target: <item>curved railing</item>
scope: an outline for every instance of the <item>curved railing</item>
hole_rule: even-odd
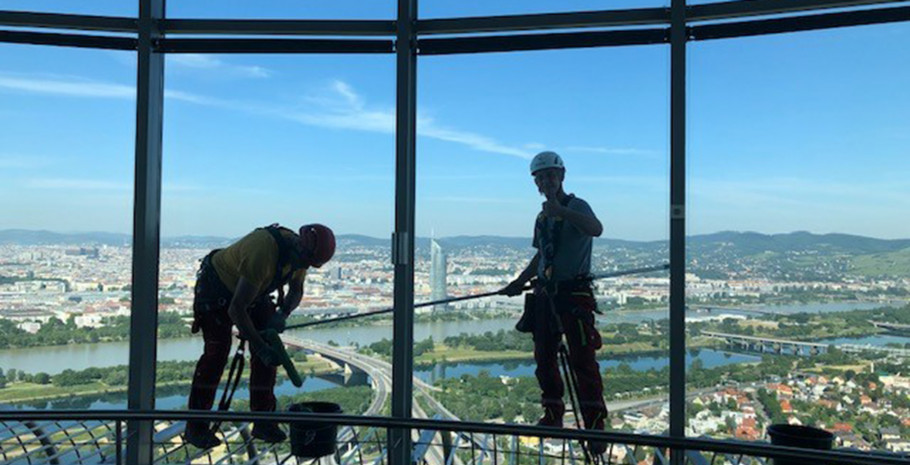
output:
[[[331,460],[339,465],[387,463],[386,432],[394,428],[410,429],[416,439],[412,456],[416,462],[437,465],[503,463],[586,463],[580,441],[599,441],[606,444],[606,452],[591,462],[603,464],[637,464],[644,460],[651,464],[668,464],[671,451],[680,451],[685,463],[696,465],[735,464],[767,464],[769,458],[784,458],[806,463],[869,465],[910,465],[910,455],[862,452],[853,450],[818,451],[775,446],[766,443],[687,438],[612,432],[546,428],[533,426],[446,421],[440,420],[280,412],[266,413],[172,411],[85,411],[0,411],[0,456],[5,464],[123,464],[127,422],[153,422],[156,432],[153,439],[155,464],[188,463],[316,463],[316,459],[300,459],[292,455],[288,443],[273,445],[253,441],[247,433],[249,422],[263,420],[287,423],[302,420],[315,424],[332,424],[347,427],[354,432],[338,443],[338,451]],[[186,444],[182,438],[183,425],[186,420],[221,421],[224,445],[208,451],[202,451]],[[490,448],[482,449],[477,444],[490,444]]]

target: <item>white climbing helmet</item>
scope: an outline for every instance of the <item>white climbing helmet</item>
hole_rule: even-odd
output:
[[[544,169],[557,168],[565,170],[565,166],[561,157],[556,153],[552,151],[545,151],[537,154],[532,160],[530,166],[531,175],[533,176],[536,172]]]

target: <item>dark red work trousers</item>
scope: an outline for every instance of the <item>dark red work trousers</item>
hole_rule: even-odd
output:
[[[596,308],[596,302],[591,294],[562,296],[552,299],[556,314],[560,319],[565,336],[569,354],[568,361],[569,367],[575,373],[577,381],[576,385],[578,398],[585,426],[592,429],[603,429],[607,411],[603,398],[603,386],[595,351],[602,346],[602,340],[594,324],[593,312]],[[537,365],[535,373],[542,391],[541,402],[547,414],[560,419],[565,411],[564,397],[565,385],[560,372],[558,354],[561,337],[550,304],[550,299],[541,291],[536,298],[537,318],[534,334],[534,354]]]
[[[213,405],[216,392],[229,357],[232,341],[232,323],[225,308],[214,308],[210,311],[196,315],[197,322],[203,334],[204,350],[196,366],[188,403],[190,410],[210,410]],[[251,356],[250,393],[250,410],[255,411],[275,411],[276,401],[274,394],[274,387],[276,379],[276,367],[268,366],[255,356]],[[260,298],[250,310],[250,315],[256,330],[264,329],[268,320],[275,311],[274,307]],[[189,424],[191,428],[205,425]]]

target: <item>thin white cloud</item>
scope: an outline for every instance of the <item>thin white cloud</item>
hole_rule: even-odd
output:
[[[418,118],[417,131],[419,135],[464,145],[476,150],[513,156],[525,159],[531,159],[533,155],[527,151],[499,143],[495,139],[482,135],[471,132],[447,128],[436,124],[434,120],[428,118],[424,119]]]
[[[319,175],[315,174],[311,175],[306,175],[298,176],[300,180],[343,182],[372,182],[376,181],[383,182],[394,182],[394,175],[390,167],[389,174],[384,175],[382,174],[350,174],[328,175]]]
[[[396,124],[394,108],[369,108],[364,99],[349,85],[343,81],[335,80],[318,94],[311,95],[306,98],[307,102],[318,107],[316,112],[284,111],[276,111],[281,115],[308,125],[333,128],[359,130],[394,134]],[[530,160],[532,155],[525,150],[503,144],[490,137],[468,131],[449,128],[436,122],[433,118],[420,116],[417,122],[417,134],[421,136],[461,144],[478,151],[508,155]]]
[[[339,80],[333,81],[332,87],[336,92],[344,98],[351,108],[358,109],[363,109],[363,100],[348,84]]]
[[[526,203],[522,200],[518,199],[498,198],[494,197],[471,197],[449,196],[443,196],[439,197],[427,197],[426,200],[431,201],[435,201],[459,203],[464,203],[475,204],[479,203],[492,204],[513,204]]]
[[[31,189],[45,189],[49,190],[58,189],[73,191],[123,191],[132,190],[132,186],[131,182],[122,182],[99,179],[73,178],[30,178],[23,181],[23,187]],[[163,184],[163,191],[168,194],[203,191],[205,188],[197,185],[183,184]]]
[[[600,147],[578,146],[569,146],[564,150],[574,152],[580,152],[595,153],[613,155],[652,155],[658,153],[658,151],[633,148],[622,148]]]
[[[457,181],[480,180],[494,180],[501,181],[507,179],[523,179],[525,180],[530,179],[530,176],[524,175],[507,175],[495,173],[479,174],[445,174],[441,175],[437,174],[429,175],[423,175],[419,173],[417,178],[418,182],[425,181]]]
[[[835,209],[848,205],[888,205],[910,207],[910,191],[905,184],[882,181],[873,185],[856,182],[849,183],[843,182],[786,177],[772,177],[744,180],[721,180],[698,178],[692,178],[687,183],[690,193],[703,199],[727,204],[746,205],[771,205],[797,207],[807,209]]]
[[[136,100],[136,88],[132,86],[91,80],[70,76],[42,75],[21,76],[12,74],[0,73],[0,89],[4,89],[36,94],[51,95],[86,98],[107,98]],[[217,105],[226,103],[219,100],[179,91],[165,90],[165,97],[167,98],[205,105]]]
[[[10,90],[41,94],[62,95],[76,97],[117,98],[135,98],[136,94],[135,88],[130,86],[95,81],[69,76],[19,76],[5,73],[0,75],[0,88]]]
[[[166,99],[170,99],[183,101],[196,104],[212,106],[223,106],[227,107],[232,105],[230,102],[181,91],[169,90],[165,90],[164,95]]]
[[[54,189],[77,190],[132,190],[132,184],[124,182],[114,182],[105,180],[89,179],[67,178],[33,178],[25,180],[24,185],[26,188],[37,189]]]
[[[14,154],[0,154],[0,169],[28,169],[44,167],[49,165],[51,161],[49,158],[41,156],[37,156]]]
[[[370,108],[359,94],[345,82],[335,80],[320,95],[310,96],[307,100],[315,110],[306,111],[268,104],[223,100],[175,90],[165,90],[165,98],[208,106],[214,106],[255,113],[267,114],[296,121],[312,126],[393,134],[396,126],[395,108]],[[133,86],[96,81],[70,76],[22,76],[0,73],[0,88],[32,93],[78,97],[135,99],[136,91]],[[473,132],[448,127],[439,123],[431,117],[418,117],[417,132],[419,136],[455,143],[477,151],[507,155],[529,160],[533,156],[528,150],[504,144],[491,137]],[[208,59],[199,59],[200,64],[208,63]]]
[[[569,166],[567,177],[567,182],[574,183],[607,184],[606,185],[627,187],[633,189],[648,189],[654,191],[669,191],[669,177],[651,176],[596,176],[576,175]]]
[[[271,76],[273,72],[263,67],[257,66],[234,65],[225,62],[215,55],[205,54],[174,54],[168,56],[167,65],[179,68],[198,70],[216,71],[242,77],[257,78],[267,78]]]

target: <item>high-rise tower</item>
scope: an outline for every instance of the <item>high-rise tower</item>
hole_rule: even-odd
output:
[[[447,274],[447,259],[444,251],[440,245],[435,239],[431,239],[431,263],[430,274],[431,300],[435,301],[442,300],[447,298],[446,278]],[[432,308],[436,311],[446,309],[446,305],[437,305]]]

